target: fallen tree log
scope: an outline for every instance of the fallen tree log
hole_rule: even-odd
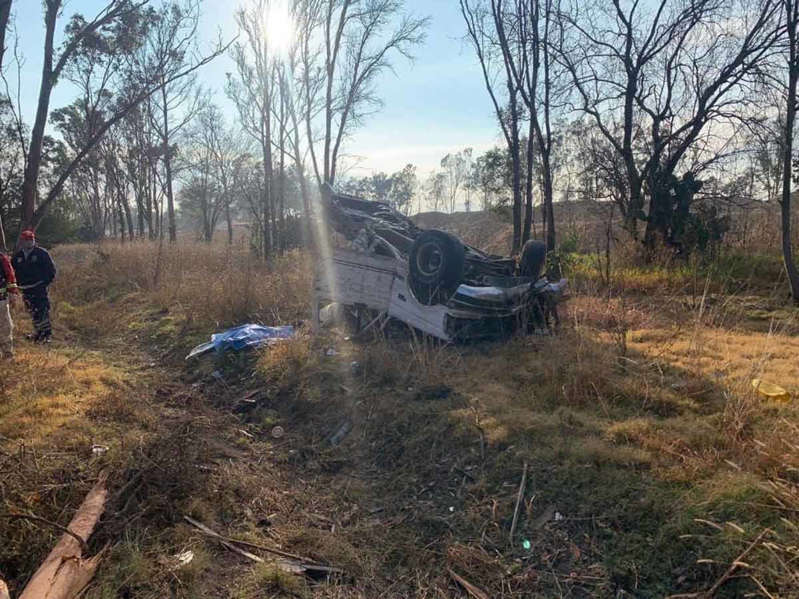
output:
[[[104,509],[108,493],[106,486],[106,477],[104,473],[89,492],[67,528],[71,534],[64,533],[25,587],[18,599],[73,599],[86,587],[93,577],[102,557],[102,553],[88,559],[82,555],[83,547],[93,531]]]

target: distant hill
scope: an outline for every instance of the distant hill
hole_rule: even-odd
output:
[[[512,236],[512,224],[510,208],[498,210],[447,213],[437,212],[424,212],[411,217],[417,225],[424,229],[438,229],[448,231],[456,235],[468,244],[491,253],[506,254],[510,251]],[[566,232],[575,232],[579,238],[586,240],[594,238],[607,218],[609,204],[602,204],[590,201],[555,202],[554,208],[557,232],[561,235]],[[542,238],[541,216],[540,207],[536,206],[534,214],[534,237]]]
[[[466,243],[487,252],[498,254],[507,254],[510,248],[512,235],[512,225],[510,219],[495,211],[476,211],[451,213],[431,212],[419,213],[411,218],[420,227],[424,229],[439,229],[453,233]]]

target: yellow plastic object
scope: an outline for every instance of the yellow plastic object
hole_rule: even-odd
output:
[[[777,385],[763,381],[759,379],[752,379],[752,385],[755,390],[765,397],[776,401],[787,402],[790,400],[790,394],[783,388]]]

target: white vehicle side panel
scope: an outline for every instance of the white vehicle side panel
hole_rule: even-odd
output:
[[[396,259],[337,249],[330,257],[317,263],[314,282],[317,301],[328,300],[347,305],[361,304],[380,312],[388,312],[393,282],[397,271],[397,263]]]
[[[419,303],[415,298],[408,287],[406,274],[397,274],[393,283],[388,315],[404,322],[409,325],[426,333],[446,341],[451,341],[445,329],[445,317],[448,311],[447,307],[442,305],[426,306]]]

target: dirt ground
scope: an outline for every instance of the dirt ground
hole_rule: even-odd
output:
[[[679,295],[613,297],[584,293],[571,298],[558,335],[448,348],[408,335],[353,341],[345,331],[306,334],[265,351],[185,362],[186,351],[213,331],[185,298],[166,307],[149,292],[129,288],[80,302],[66,291],[56,290],[56,342],[46,349],[21,343],[13,377],[0,386],[0,496],[4,510],[29,513],[65,524],[102,469],[110,470],[111,500],[90,546],[107,554],[85,597],[640,597],[687,596],[798,596],[796,406],[763,401],[750,388],[756,374],[798,393],[796,311],[762,296]],[[16,594],[58,537],[59,531],[25,519],[0,519],[0,574]],[[308,576],[285,572],[268,551],[248,549],[266,561],[258,565],[191,527],[186,515],[229,537],[294,554],[340,569],[342,574]],[[281,312],[281,322],[294,322],[300,307]],[[514,534],[509,535],[525,471]]]

